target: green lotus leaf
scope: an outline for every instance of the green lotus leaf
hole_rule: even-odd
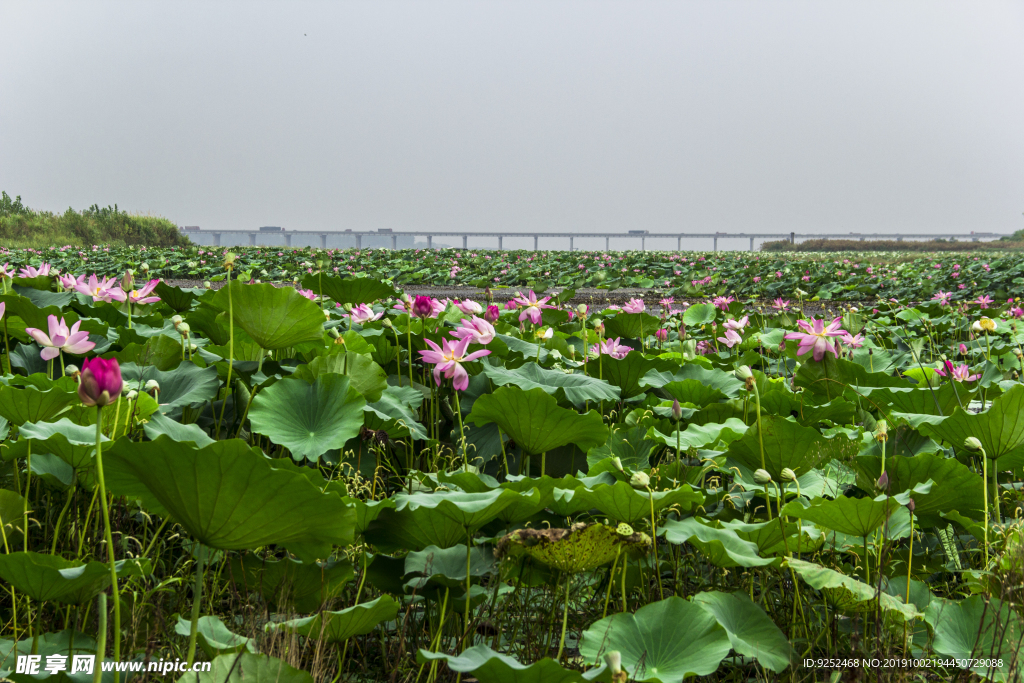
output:
[[[539,387],[526,391],[513,386],[498,388],[494,393],[481,395],[474,403],[468,419],[478,426],[493,422],[498,424],[504,433],[508,434],[526,453],[540,454],[571,443],[585,450],[603,444],[607,438],[607,430],[600,415],[595,410],[582,414],[572,410],[559,407],[555,398]]]
[[[354,636],[370,633],[379,623],[396,619],[400,605],[391,595],[383,595],[375,600],[337,611],[323,612],[315,616],[272,624],[271,628],[295,633],[319,640],[336,643],[340,643]]]
[[[741,419],[729,417],[723,423],[689,424],[683,431],[664,434],[658,431],[655,427],[651,427],[648,432],[648,438],[653,439],[674,449],[677,445],[683,451],[693,448],[703,448],[712,446],[720,442],[727,444],[734,442],[748,432],[748,427]]]
[[[21,540],[24,523],[25,498],[10,489],[0,489],[0,524],[7,539],[8,547],[16,547]]]
[[[679,545],[689,543],[699,549],[716,567],[732,567],[736,566],[753,567],[777,565],[781,562],[779,558],[760,557],[758,545],[751,541],[742,539],[734,529],[719,528],[694,517],[690,517],[680,520],[666,520],[659,525],[658,533],[671,543]]]
[[[961,601],[933,599],[925,611],[925,619],[934,631],[933,650],[939,656],[967,661],[973,659],[1002,659],[1002,667],[977,666],[969,668],[981,677],[996,681],[1017,680],[1024,659],[1019,647],[1024,635],[1024,627],[1018,614],[1005,602],[982,595],[973,595]]]
[[[623,550],[634,556],[648,552],[651,546],[651,537],[627,527],[618,528],[598,523],[592,524],[578,523],[567,529],[550,528],[546,529],[523,528],[506,535],[498,543],[494,554],[500,559],[529,557],[538,562],[563,572],[578,573],[591,570],[613,562]]]
[[[365,501],[358,499],[350,498],[346,498],[346,502],[353,506],[355,511],[355,534],[357,537],[365,533],[370,524],[386,509],[395,509],[397,506],[393,499],[389,498],[378,501]]]
[[[476,645],[467,649],[457,656],[420,649],[417,654],[418,663],[423,664],[439,660],[444,661],[452,671],[470,674],[481,683],[587,683],[591,679],[578,672],[566,669],[550,658],[544,658],[530,665],[525,665],[506,655],[495,652],[484,645]]]
[[[121,367],[124,381],[141,392],[148,380],[157,380],[159,388],[158,400],[162,410],[183,406],[206,402],[215,397],[220,386],[220,381],[216,367],[201,368],[190,361],[183,361],[173,371],[163,372],[153,367],[140,367],[130,362]]]
[[[313,683],[314,679],[309,673],[295,668],[281,660],[264,655],[254,654],[244,650],[237,653],[219,655],[211,661],[211,670],[198,673],[187,673],[179,678],[175,683]]]
[[[975,437],[980,441],[988,458],[997,459],[1024,445],[1024,386],[1015,384],[1012,388],[993,400],[987,411],[977,414],[958,409],[949,417],[936,424],[924,423],[919,426],[919,430],[926,435],[930,435],[948,442],[958,449],[962,448],[965,440],[969,437]]]
[[[197,541],[209,547],[225,550],[244,550],[272,544],[303,547],[303,555],[313,554],[312,559],[328,557],[331,544],[346,545],[353,541],[354,510],[336,493],[324,493],[305,477],[283,469],[273,469],[270,459],[240,440],[219,441],[204,448],[191,448],[162,434],[155,441],[139,443],[120,440],[103,454],[108,489],[118,494],[142,499],[144,506],[157,514],[168,514]]]
[[[683,323],[689,327],[703,325],[711,322],[715,320],[717,313],[716,307],[711,304],[705,303],[699,303],[689,307],[683,315]]]
[[[81,604],[90,600],[110,585],[110,567],[106,563],[94,561],[83,563],[67,560],[58,556],[33,552],[15,552],[0,555],[0,578],[37,602],[55,601],[67,604]],[[114,563],[118,576],[136,576],[150,574],[152,570],[148,560],[124,560]]]
[[[706,405],[684,398],[688,391],[699,397],[703,395],[693,382],[730,398],[736,397],[744,387],[744,382],[736,378],[734,374],[717,368],[709,369],[695,363],[687,363],[682,366],[674,365],[666,370],[653,370],[644,375],[640,383],[642,386],[665,389],[666,393],[684,402],[692,402],[699,405]]]
[[[619,313],[604,320],[606,338],[617,338],[640,339],[641,336],[650,337],[663,325],[662,320],[645,312],[637,313]]]
[[[764,467],[775,481],[782,481],[782,470],[788,468],[800,476],[833,457],[829,444],[817,429],[805,427],[794,421],[771,415],[761,417],[762,434],[759,438],[757,425],[752,426],[741,438],[731,443],[727,454],[729,458],[742,464],[753,471],[762,467],[761,444],[764,450]]]
[[[585,661],[596,662],[607,652],[617,650],[621,653],[623,670],[629,674],[631,680],[642,682],[675,683],[691,676],[702,676],[714,673],[732,648],[729,635],[712,614],[699,605],[679,597],[674,596],[642,607],[633,614],[619,613],[596,622],[584,632],[579,649]]]
[[[622,466],[634,470],[645,470],[650,468],[650,455],[656,444],[654,441],[647,439],[648,428],[641,426],[638,426],[613,432],[606,443],[600,446],[590,449],[587,454],[588,467],[592,468],[601,461],[607,458],[618,457]]]
[[[366,541],[382,552],[396,552],[404,550],[421,550],[430,546],[445,548],[453,546],[466,541],[467,535],[465,528],[457,522],[438,512],[430,510],[415,514],[406,508],[401,510],[390,508],[381,510],[376,518],[370,521],[363,535]]]
[[[591,489],[591,499],[593,506],[616,521],[632,524],[645,519],[649,520],[652,514],[652,506],[655,513],[669,507],[676,506],[682,512],[688,512],[695,506],[703,504],[704,496],[686,484],[672,490],[651,492],[637,489],[623,480],[611,485],[600,485]]]
[[[295,459],[305,458],[315,461],[328,451],[342,448],[348,440],[358,435],[363,423],[363,412],[366,402],[346,376],[329,373],[318,377],[311,383],[301,379],[287,379],[276,383],[256,395],[249,413],[253,431],[268,436],[272,442],[287,447]]]
[[[296,612],[307,613],[318,611],[330,599],[338,595],[354,577],[352,562],[331,560],[324,562],[302,562],[288,558],[278,560],[261,558],[251,554],[231,558],[230,564],[232,580],[240,591],[257,591],[271,607],[277,609],[290,605]]]
[[[322,341],[324,316],[319,306],[289,287],[276,287],[270,284],[244,284],[236,280],[218,291],[209,301],[209,305],[222,311],[229,311],[228,293],[231,293],[234,324],[240,327],[263,349],[277,350],[295,346],[303,342]]]
[[[154,294],[159,297],[163,303],[168,305],[177,313],[182,313],[191,309],[192,302],[198,298],[195,292],[175,286],[171,286],[161,280],[156,286],[154,290]]]
[[[170,370],[182,362],[181,357],[181,342],[164,335],[157,335],[142,343],[131,342],[125,345],[120,351],[105,353],[100,356],[107,359],[116,358],[121,365],[134,364],[141,366],[151,366],[162,371]]]
[[[323,274],[313,273],[304,275],[302,282],[303,288],[311,290],[316,294],[329,296],[334,301],[342,304],[349,303],[355,305],[364,303],[368,304],[380,300],[396,297],[397,293],[394,289],[378,279],[369,277],[352,277],[342,278]]]
[[[32,441],[33,450],[40,452],[48,452],[58,456],[74,468],[78,468],[91,462],[96,441],[96,430],[94,426],[77,425],[67,418],[63,418],[53,423],[27,423],[21,426],[19,441],[24,440]],[[105,435],[101,437],[103,442],[109,442]]]
[[[620,394],[619,389],[598,378],[581,374],[567,374],[559,370],[549,370],[543,368],[533,361],[514,369],[508,369],[502,366],[483,364],[483,374],[496,386],[513,385],[527,391],[538,387],[560,399],[564,397],[565,401],[576,406],[582,406],[588,401],[598,402],[603,400],[618,401]]]
[[[197,424],[182,424],[160,413],[156,413],[149,418],[144,427],[145,434],[150,440],[154,440],[161,435],[165,435],[175,441],[180,442],[191,442],[201,449],[215,442]]]
[[[884,592],[879,595],[875,586],[870,586],[840,572],[809,562],[794,558],[788,558],[785,563],[811,587],[823,592],[828,602],[841,611],[857,613],[873,611],[879,608],[900,622],[908,622],[923,616],[911,605],[907,605],[903,601]]]
[[[982,478],[955,459],[935,454],[923,454],[912,457],[891,456],[886,459],[886,470],[889,481],[889,491],[894,494],[911,490],[916,486],[930,480],[934,482],[928,495],[914,496],[915,508],[914,515],[924,526],[945,525],[939,513],[955,510],[968,517],[981,520],[984,514],[983,502],[984,492]],[[858,487],[872,492],[881,473],[881,458],[873,456],[859,456],[852,462],[858,476]]]
[[[881,527],[894,511],[901,506],[894,498],[873,499],[869,498],[853,498],[842,496],[834,500],[815,498],[806,508],[801,501],[793,501],[783,507],[782,514],[792,517],[813,522],[819,526],[856,537],[868,536]]]
[[[73,655],[93,655],[96,650],[96,640],[87,634],[70,630],[39,634],[34,637],[26,637],[16,642],[9,640],[0,640],[0,678],[18,683],[35,680],[44,680],[52,678],[42,669],[48,655],[64,655],[70,662]],[[17,656],[35,654],[41,656],[41,673],[34,676],[16,673]],[[64,678],[75,683],[90,683],[93,679],[93,674],[84,675],[80,673]],[[103,677],[104,683],[113,683],[113,672]]]
[[[426,428],[417,420],[417,416],[414,410],[423,402],[423,395],[419,390],[409,387],[400,387],[388,385],[383,391],[379,400],[367,404],[365,411],[372,414],[364,417],[368,428],[385,429],[391,436],[399,438],[410,434],[414,439],[425,440],[429,438]],[[379,424],[370,424],[374,417],[380,420]]]
[[[741,592],[731,593],[711,591],[696,594],[691,600],[713,615],[720,625],[726,630],[734,651],[739,655],[755,659],[764,667],[776,673],[781,673],[791,664],[794,653],[787,637],[759,606],[750,600],[746,594]]]
[[[31,386],[20,388],[0,384],[0,415],[14,425],[21,425],[27,422],[46,422],[63,413],[71,404],[79,402],[77,392],[73,390],[68,391],[55,387],[44,391]]]
[[[436,586],[451,588],[464,588],[466,584],[467,562],[467,551],[465,545],[456,545],[446,549],[430,546],[421,551],[410,552],[406,557],[404,567],[407,592],[423,593],[424,588]],[[494,570],[494,554],[484,547],[475,546],[469,554],[470,562],[469,569],[471,582],[479,583],[481,578]]]
[[[607,356],[602,356],[599,362],[601,377],[612,385],[619,388],[623,399],[631,398],[644,392],[645,388],[642,382],[648,373],[653,371],[662,372],[672,372],[679,369],[678,363],[668,359],[646,357],[640,353],[631,352],[621,359],[617,359]]]
[[[311,382],[320,375],[331,373],[348,376],[353,387],[370,403],[379,401],[387,386],[387,374],[372,358],[369,354],[357,353],[350,349],[347,353],[334,353],[316,357],[308,364],[299,367],[293,376]]]
[[[245,650],[252,652],[258,652],[255,640],[234,633],[216,616],[201,616],[197,621],[197,643],[210,660],[219,655],[235,653]],[[190,636],[191,622],[180,615],[175,626],[175,631],[178,635]]]
[[[481,493],[448,492],[401,494],[394,496],[399,511],[404,511],[425,516],[427,510],[441,514],[465,528],[476,529],[497,518],[502,510],[520,497],[530,497],[528,493],[522,494],[506,489],[499,489]]]

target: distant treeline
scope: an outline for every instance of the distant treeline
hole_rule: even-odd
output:
[[[920,252],[1024,249],[1024,231],[1019,231],[1013,235],[994,241],[962,241],[941,239],[927,240],[881,240],[865,241],[845,239],[814,239],[793,244],[786,240],[762,242],[760,249],[764,251],[779,252],[827,252],[890,251]]]
[[[12,199],[5,191],[0,196],[0,243],[9,247],[38,247],[71,245],[86,246],[95,244],[128,245],[142,244],[157,247],[180,245],[189,243],[188,239],[180,234],[175,224],[165,218],[132,214],[119,209],[117,205],[100,208],[97,204],[79,212],[69,207],[63,214],[34,210],[24,206],[19,195]]]

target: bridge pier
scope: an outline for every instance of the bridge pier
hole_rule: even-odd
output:
[[[291,247],[292,245],[292,236],[289,232],[285,234],[286,246]]]
[[[645,237],[641,237],[641,250],[642,252],[645,251],[645,242],[646,238]]]
[[[539,236],[536,234],[534,234],[534,245],[533,250],[536,251],[538,250],[538,246]]]
[[[749,249],[752,253],[754,250],[754,239],[752,236],[750,239],[750,245]]]
[[[499,234],[498,239],[498,251],[501,251],[503,248],[503,236]]]
[[[789,240],[791,244],[795,244],[795,232],[791,232],[790,235],[790,240]]]
[[[681,235],[677,237],[677,251],[681,251],[681,245],[682,237]]]
[[[221,233],[219,232],[215,232],[214,235],[214,245],[217,246],[221,246]]]
[[[325,233],[321,233],[320,236],[321,249],[326,249],[327,245],[327,234]]]
[[[574,237],[570,235],[569,250],[570,252],[574,251]]]
[[[391,239],[391,249],[396,251],[397,247],[397,235],[392,234]]]
[[[362,235],[357,233],[356,238],[356,247],[357,249],[361,249],[362,245]]]
[[[609,251],[610,249],[610,238],[606,236],[606,240],[605,251]]]
[[[428,249],[432,249],[432,235],[428,235],[427,238],[427,247]]]
[[[251,232],[250,234],[249,232],[249,245],[251,246],[255,246],[256,242],[256,234],[255,232]]]
[[[462,238],[462,249],[465,250],[468,248],[468,236],[464,235]]]
[[[716,235],[713,239],[713,251],[717,253],[718,247],[718,238]]]

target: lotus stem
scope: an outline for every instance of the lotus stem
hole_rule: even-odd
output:
[[[555,660],[556,662],[560,661],[563,652],[567,627],[567,620],[569,608],[569,589],[571,581],[571,574],[566,575],[564,598],[563,616],[559,648]]]
[[[756,417],[761,465],[761,469],[767,470],[764,451],[762,423],[761,416],[761,406],[759,392],[756,381],[752,381],[751,384],[755,399]],[[772,515],[769,495],[767,485],[764,486],[765,491],[768,520],[772,521]]]
[[[204,545],[197,543],[197,552],[196,575],[195,580],[188,649],[188,667],[191,668],[195,658],[198,622],[202,599],[203,577],[206,549]]]
[[[868,544],[866,533],[863,537],[864,563],[863,571],[866,584],[870,585],[870,570],[869,563]]]
[[[608,583],[604,605],[602,619],[606,618],[613,582],[614,584],[614,575],[621,552],[621,544],[617,548],[617,552],[610,571],[608,579]]]
[[[26,468],[26,485],[23,508],[23,550],[28,553],[28,528],[28,510],[32,471],[31,466],[31,441],[29,441],[27,449]]]
[[[11,363],[9,343],[8,337],[8,333],[7,320],[5,315],[4,320],[4,339],[5,355],[7,362],[7,374],[13,374],[12,364]]]
[[[107,624],[107,595],[101,591],[97,597],[98,623],[98,629],[96,651],[93,678],[93,683],[102,683],[102,676],[103,670],[102,663],[104,659],[106,646]]]
[[[111,577],[112,597],[114,604],[114,661],[120,661],[120,607],[114,546],[111,529],[108,504],[106,495],[104,473],[102,462],[102,406],[97,405],[96,434],[96,451],[95,455],[98,485],[104,522],[105,534]],[[119,680],[119,672],[115,672],[115,683]]]
[[[992,472],[992,477],[993,497],[995,509],[994,510],[995,515],[994,520],[996,524],[1001,525],[1000,500],[998,477],[998,469],[996,466],[996,460],[994,460],[991,468]]]
[[[471,564],[472,534],[468,526],[466,528],[467,536],[466,575],[466,598],[465,621],[465,639],[466,647],[471,646],[473,639],[470,627],[471,611]]]
[[[228,319],[229,327],[229,367],[225,387],[226,391],[221,413],[216,425],[216,431],[215,438],[219,438],[221,427],[225,413],[227,401],[231,393],[231,377],[233,369],[233,303],[231,289],[231,274],[232,270],[229,266],[227,274],[227,283],[226,287],[228,292],[229,308],[229,315]]]
[[[660,599],[664,600],[664,595],[660,569],[660,564],[658,556],[656,519],[653,498],[653,491],[649,486],[648,489],[651,514],[653,552],[654,560],[654,569],[658,584]]]
[[[457,415],[460,433],[460,446],[464,463],[464,471],[468,471],[469,464],[464,433],[464,427],[459,398],[459,392],[457,389],[453,389],[455,397],[456,410],[455,411]]]
[[[983,448],[980,452],[982,461],[983,473],[983,487],[984,509],[984,554],[985,566],[987,569],[989,562],[989,542],[988,538],[989,518],[988,480],[988,473],[987,456]]]

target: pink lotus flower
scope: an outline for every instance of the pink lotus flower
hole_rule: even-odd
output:
[[[622,312],[632,314],[641,313],[645,311],[645,304],[642,299],[632,298],[622,306]]]
[[[528,318],[534,325],[540,325],[542,321],[542,309],[552,309],[556,307],[546,304],[552,297],[545,297],[538,300],[533,290],[530,290],[528,298],[520,293],[510,301],[524,307],[519,317],[519,321],[522,322]]]
[[[932,298],[933,301],[938,301],[940,305],[945,306],[950,305],[950,299],[952,296],[952,292],[944,292],[940,290]]]
[[[465,299],[460,302],[456,302],[456,307],[462,312],[468,315],[478,315],[483,312],[483,308],[480,304],[468,299]]]
[[[461,319],[461,326],[452,332],[456,338],[462,339],[469,338],[475,343],[485,345],[489,343],[494,339],[495,333],[495,329],[487,320],[474,316],[470,319]]]
[[[674,297],[668,297],[660,300],[659,303],[664,309],[669,309],[674,302]]]
[[[848,333],[842,336],[842,342],[847,346],[854,349],[862,348],[864,340],[861,334],[851,335]]]
[[[351,323],[362,324],[380,319],[384,315],[383,311],[375,314],[373,310],[369,305],[363,303],[353,307],[349,316]]]
[[[13,278],[15,274],[14,268],[11,268],[9,262],[5,262],[0,268],[0,279],[9,278]]]
[[[296,292],[311,301],[316,302],[317,296],[313,290],[308,289],[296,288]],[[252,284],[252,282],[249,283]]]
[[[730,304],[735,301],[734,297],[728,296],[729,297],[724,297],[718,296],[713,301],[713,305],[723,311],[727,312]]]
[[[668,330],[663,328],[655,331],[655,336],[657,340],[663,343],[668,340]]]
[[[87,283],[83,282],[77,282],[74,288],[77,292],[93,297],[94,301],[102,301],[109,302],[111,299],[108,290],[115,288],[116,282],[113,278],[109,278],[97,279],[96,274],[91,274]]]
[[[724,327],[730,330],[733,330],[739,333],[743,331],[743,330],[749,322],[749,316],[743,316],[740,320],[730,319],[724,323]]]
[[[447,339],[442,339],[442,347],[438,347],[436,343],[429,339],[424,340],[431,349],[419,351],[425,362],[435,364],[433,375],[438,386],[440,386],[442,372],[445,378],[453,379],[453,386],[456,391],[463,391],[468,388],[469,376],[466,370],[462,367],[462,363],[469,362],[490,354],[490,350],[482,349],[466,355],[466,351],[471,341],[470,336],[457,341],[451,341]]]
[[[0,302],[0,319],[1,321],[3,317],[5,312],[6,304],[5,302]]]
[[[947,359],[944,363],[944,369],[936,369],[935,373],[943,377],[950,376],[954,381],[961,382],[965,382],[974,381],[980,378],[981,374],[971,374],[969,367],[965,364],[955,365]]]
[[[105,406],[115,401],[119,397],[123,387],[123,382],[119,365],[116,359],[106,360],[98,357],[84,360],[79,382],[78,393],[83,403],[87,406]]]
[[[724,337],[718,337],[717,340],[731,349],[733,346],[742,342],[742,338],[734,329],[726,329]]]
[[[30,266],[26,266],[20,269],[20,277],[27,278],[32,278],[40,276],[49,275],[51,270],[51,265],[44,262],[37,268]]]
[[[784,300],[781,298],[776,298],[772,305],[773,308],[782,312],[786,311],[789,306],[789,300]]]
[[[978,304],[981,309],[987,309],[992,302],[993,304],[993,299],[986,295],[982,295],[977,298],[974,303]]]
[[[112,288],[107,290],[107,295],[113,300],[121,302],[127,301],[131,304],[139,305],[153,303],[160,301],[160,297],[149,296],[159,282],[159,278],[149,281],[142,289],[136,290],[132,290],[126,293],[121,287]],[[308,294],[301,290],[298,291],[308,298],[315,297],[311,291],[305,290]]]
[[[842,319],[837,316],[832,322],[826,325],[824,320],[814,319],[810,321],[802,320],[797,321],[798,326],[805,331],[786,334],[784,339],[799,340],[798,357],[812,350],[814,361],[821,361],[827,352],[838,355],[833,345],[829,342],[829,338],[845,335],[847,331],[841,329]]]
[[[41,358],[48,361],[58,356],[62,350],[75,355],[83,354],[95,348],[95,343],[88,341],[89,331],[78,331],[82,321],[76,322],[69,330],[63,318],[58,321],[55,315],[49,315],[48,321],[49,336],[36,328],[26,328],[26,332],[43,348],[40,354]]]
[[[597,355],[605,354],[617,359],[623,359],[632,349],[631,347],[619,344],[621,337],[613,339],[608,339],[598,344],[593,345],[590,350],[592,354]]]
[[[500,316],[500,310],[497,305],[488,305],[486,310],[484,314],[484,319],[488,322],[492,324],[498,320]]]
[[[85,278],[84,274],[76,278],[73,274],[69,273],[65,275],[58,275],[57,279],[61,287],[66,291],[75,291],[78,285],[84,283]]]
[[[444,311],[446,306],[440,301],[431,297],[421,295],[416,297],[411,306],[411,315],[420,318],[436,318]]]
[[[1020,318],[1024,317],[1024,309],[1019,306],[1011,308],[1007,311],[1012,317],[1016,318]]]

